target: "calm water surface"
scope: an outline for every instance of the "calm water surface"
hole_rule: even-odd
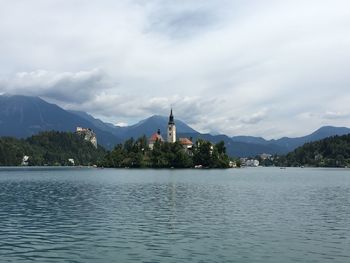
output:
[[[0,169],[0,262],[162,262],[350,262],[350,170],[334,169],[296,169],[252,168],[248,169],[214,170],[187,170],[41,169],[28,170],[20,169]]]

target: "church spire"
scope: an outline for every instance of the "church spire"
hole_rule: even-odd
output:
[[[173,112],[172,111],[172,107],[171,110],[169,118],[168,126],[167,141],[170,143],[175,143],[176,141],[176,128],[174,120]]]
[[[170,117],[169,115],[169,120],[168,124],[176,124],[174,122],[174,118],[172,110],[172,109],[171,107]]]

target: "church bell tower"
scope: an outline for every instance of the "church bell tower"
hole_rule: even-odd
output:
[[[176,128],[174,120],[174,115],[173,117],[172,108],[170,114],[169,119],[168,126],[167,141],[170,143],[175,143],[176,141]]]

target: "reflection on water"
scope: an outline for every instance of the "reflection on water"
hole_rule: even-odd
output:
[[[0,169],[0,262],[212,262],[350,262],[350,173],[346,170],[296,169],[258,169],[196,171],[192,170],[157,170],[38,169],[34,170],[12,169]]]

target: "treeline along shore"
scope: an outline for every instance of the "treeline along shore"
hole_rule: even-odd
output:
[[[113,150],[109,151],[100,146],[96,147],[77,133],[50,131],[40,133],[25,139],[18,139],[10,137],[0,137],[0,166],[19,166],[23,165],[34,166],[93,166],[117,168],[192,168],[196,167],[207,168],[228,168],[230,164],[230,159],[226,152],[224,141],[214,144],[205,140],[199,139],[195,142],[190,150],[185,150],[179,142],[172,143],[156,141],[150,150],[146,136],[135,139],[131,138],[123,143],[115,146]],[[350,167],[350,135],[335,136],[314,142],[308,143],[287,154],[259,161],[262,166],[309,167]],[[236,158],[235,163],[240,167],[240,162]]]
[[[0,137],[0,166],[18,166],[22,165],[35,166],[58,166],[79,165],[86,166],[96,164],[102,161],[107,152],[105,149],[99,146],[96,148],[89,142],[84,140],[84,138],[74,133],[66,132],[51,131],[47,132],[43,132],[25,139],[18,139],[10,137]]]
[[[50,131],[48,132],[43,132],[25,139],[17,139],[10,137],[4,137],[0,138],[0,166],[18,166],[22,165],[35,166],[59,166],[80,165],[84,166],[95,165],[102,167],[121,168],[127,167],[132,168],[191,168],[195,167],[212,168],[228,168],[230,160],[226,152],[224,142],[213,144],[204,140],[198,140],[190,151],[185,151],[183,147],[178,142],[172,143],[155,141],[152,151],[148,145],[146,136],[136,139],[131,138],[122,144],[118,144],[112,151],[107,151],[99,145],[96,149],[90,142],[84,140],[84,137],[74,133],[66,132]]]
[[[291,152],[286,155],[280,156],[273,160],[275,161],[271,163],[277,166],[296,167],[302,166],[309,167],[350,167],[350,134],[346,135],[340,136],[334,136],[323,139],[318,141],[307,143]]]

